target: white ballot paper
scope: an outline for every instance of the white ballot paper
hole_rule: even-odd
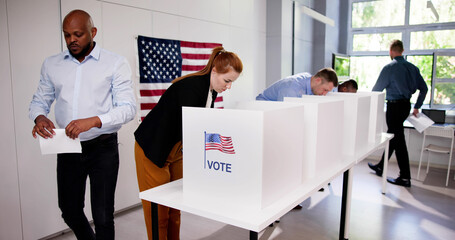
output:
[[[416,118],[413,114],[410,114],[408,118],[407,119],[414,127],[419,133],[421,133],[427,128],[434,124],[434,121],[429,118],[424,114],[423,113],[419,113]]]
[[[81,153],[81,146],[79,138],[73,139],[69,138],[65,133],[65,129],[53,129],[56,134],[51,138],[46,139],[39,136],[39,140],[40,144],[41,152],[43,154],[70,153]]]

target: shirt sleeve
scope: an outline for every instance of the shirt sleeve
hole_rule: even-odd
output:
[[[301,89],[297,86],[287,84],[283,84],[283,86],[277,90],[278,94],[277,95],[277,101],[283,101],[284,99],[284,97],[300,97],[302,96]]]
[[[42,115],[47,116],[50,111],[50,108],[55,99],[55,88],[53,84],[49,79],[46,66],[47,64],[46,59],[41,68],[40,79],[37,90],[34,94],[31,102],[29,108],[29,118],[34,121],[38,115]]]
[[[389,82],[389,78],[387,68],[383,68],[374,86],[373,87],[372,91],[377,91],[381,92],[388,86]]]
[[[111,86],[112,89],[113,107],[108,113],[104,114],[98,116],[102,123],[102,128],[105,127],[116,126],[124,124],[134,119],[136,112],[136,103],[133,91],[131,77],[131,69],[125,57],[121,57],[115,65],[115,71]]]
[[[419,109],[423,104],[423,102],[426,96],[428,89],[428,88],[422,76],[421,75],[419,70],[417,68],[417,73],[416,77],[417,77],[416,81],[417,89],[419,90],[419,94],[415,105],[414,106],[415,109]]]

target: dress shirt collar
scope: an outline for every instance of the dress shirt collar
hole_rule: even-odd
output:
[[[94,43],[94,47],[90,53],[89,54],[84,60],[85,62],[85,59],[88,59],[88,57],[91,57],[95,59],[95,60],[99,60],[100,54],[101,49],[100,48],[96,43],[95,41]],[[66,49],[63,53],[63,58],[65,59],[69,58],[73,58],[75,59],[70,53],[68,49]]]
[[[403,61],[404,59],[404,57],[402,56],[396,56],[394,59],[394,60],[399,61]]]
[[[314,95],[313,91],[312,93],[311,84],[311,76],[309,79],[305,79],[307,80],[302,83],[306,86],[305,87],[306,91],[305,90],[305,95]]]

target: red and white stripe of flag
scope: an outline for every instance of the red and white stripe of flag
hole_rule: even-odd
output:
[[[203,69],[207,63],[210,56],[214,47],[221,46],[221,44],[200,43],[194,42],[180,41],[180,46],[182,58],[182,76],[190,74]],[[161,96],[172,83],[140,83],[140,97],[139,99],[141,120],[145,118],[145,117],[150,111],[158,102]],[[214,104],[214,108],[223,108],[223,98],[222,94],[218,94]]]

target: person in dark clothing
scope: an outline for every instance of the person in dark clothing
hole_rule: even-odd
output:
[[[135,132],[135,155],[139,190],[142,191],[182,178],[183,171],[182,160],[182,106],[213,108],[217,94],[231,88],[232,83],[238,78],[243,69],[242,61],[235,53],[226,51],[221,47],[215,47],[204,70],[175,79],[172,84],[161,97],[158,103],[148,114]],[[178,210],[159,205],[158,210],[159,239],[179,239],[180,217],[180,211]],[[150,203],[142,200],[144,215],[149,239],[152,239],[151,208]]]
[[[409,115],[411,108],[410,97],[415,93],[418,88],[419,94],[417,101],[414,106],[413,115],[417,116],[425,98],[428,90],[427,86],[417,67],[405,60],[402,54],[404,50],[403,43],[399,40],[394,40],[391,45],[389,53],[392,61],[383,68],[375,85],[372,91],[382,91],[386,88],[386,97],[387,103],[386,120],[388,128],[388,133],[393,133],[394,135],[389,144],[389,153],[388,160],[395,150],[395,152],[400,172],[399,177],[395,179],[391,178],[386,179],[388,182],[393,184],[407,187],[411,187],[411,179],[408,154],[405,140],[403,123]],[[384,160],[384,154],[381,161],[376,165],[368,163],[369,167],[379,176],[382,176]]]

